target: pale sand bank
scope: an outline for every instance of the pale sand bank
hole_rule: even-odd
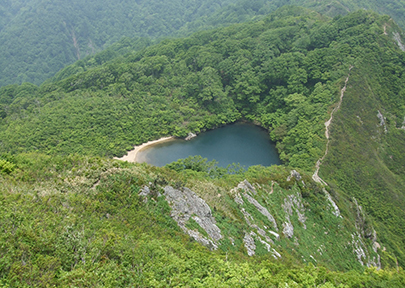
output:
[[[114,157],[114,159],[135,163],[136,162],[142,162],[142,159],[137,159],[137,156],[140,151],[143,150],[148,147],[152,146],[156,144],[166,142],[175,139],[174,135],[170,137],[167,137],[161,138],[157,140],[147,142],[138,146],[135,146],[133,150],[129,151],[128,154],[120,158]]]

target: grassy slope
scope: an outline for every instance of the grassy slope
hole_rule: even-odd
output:
[[[354,64],[353,79],[349,80],[357,84],[351,87],[350,81],[347,94],[348,97],[353,94],[354,99],[358,98],[357,102],[353,101],[356,105],[346,107],[347,103],[352,103],[344,100],[342,108],[336,116],[337,117],[332,128],[337,130],[331,130],[333,139],[339,139],[339,141],[333,141],[331,145],[342,145],[341,149],[332,149],[325,163],[321,170],[321,175],[324,179],[331,180],[332,188],[335,188],[335,197],[339,198],[338,189],[342,189],[349,197],[355,196],[368,213],[373,213],[380,239],[384,239],[384,246],[386,243],[388,250],[385,259],[388,263],[396,264],[395,260],[389,259],[389,255],[394,251],[397,256],[401,258],[403,254],[402,247],[400,242],[403,237],[403,227],[397,215],[402,215],[402,195],[400,191],[403,180],[403,170],[401,164],[401,148],[394,146],[402,143],[403,131],[393,129],[394,121],[398,126],[403,116],[403,99],[401,91],[394,91],[401,86],[402,72],[400,68],[402,59],[396,48],[387,42],[381,40],[381,36],[383,29],[381,21],[377,21],[373,22],[376,18],[373,14],[362,13],[353,15],[347,19],[350,24],[348,30],[341,30],[351,36],[346,39],[349,47],[353,47],[353,55],[362,56],[366,59],[370,58],[372,61],[369,62],[362,60],[351,58],[356,63],[344,63],[347,64]],[[79,89],[71,91],[73,92],[61,102],[57,102],[58,97],[65,97],[61,90],[55,90],[47,95],[47,100],[54,105],[58,105],[62,112],[70,102],[71,109],[87,109],[86,106],[79,105],[75,105],[69,101],[70,97],[85,98],[89,105],[98,105],[102,97],[109,100],[101,104],[111,109],[111,114],[114,107],[112,104],[116,101],[114,96],[121,100],[117,101],[124,101],[115,90],[112,94],[104,94],[111,87],[98,91],[98,86],[91,86],[92,87],[80,95]],[[377,110],[381,110],[384,115],[389,119],[387,137],[381,127],[377,127],[379,121],[376,116]],[[84,79],[90,83],[97,83],[106,79],[110,81],[108,77],[104,79],[97,78],[98,74],[92,75],[91,72],[82,75],[90,76],[87,78],[78,75],[74,79],[78,81],[78,85],[86,85],[79,81]],[[353,112],[364,113],[366,115],[358,115],[365,125],[364,131],[366,131],[364,138],[358,136],[363,130],[355,130],[353,125],[359,125],[358,118],[354,118]],[[20,109],[20,124],[15,126],[16,131],[21,131],[22,124],[26,121],[25,116],[31,112]],[[372,29],[366,31],[368,34],[358,36],[356,29],[365,29],[369,23],[372,23]],[[373,47],[374,43],[370,43],[369,39],[372,35],[375,39],[381,41],[381,47]],[[364,54],[363,48],[372,49],[377,49],[375,54]],[[380,144],[369,141],[368,136],[375,136],[377,140],[381,142]],[[174,41],[165,43],[158,47],[170,47],[170,43],[182,43]],[[338,203],[343,207],[351,205],[342,199]],[[338,125],[340,112],[345,116],[342,121],[342,125]],[[351,137],[339,134],[338,129],[342,129],[344,133],[351,133]],[[97,74],[108,70],[105,66],[98,69]],[[63,125],[58,121],[53,121],[49,116],[48,121],[52,122],[56,125]],[[386,205],[381,205],[382,202],[389,200],[392,206]],[[83,150],[90,149],[91,141],[89,141],[88,146],[81,147]],[[150,50],[152,55],[158,50],[157,46]],[[56,117],[65,116],[59,113],[51,114]],[[92,117],[99,117],[107,114],[102,114],[90,115]],[[380,55],[382,61],[378,59],[374,60],[375,55]],[[144,97],[144,101],[150,101],[151,97]],[[378,133],[370,133],[374,129],[379,129]],[[69,86],[69,79],[62,84]],[[31,125],[24,128],[33,131]],[[391,155],[396,161],[390,163]],[[79,132],[87,134],[88,130],[83,130]],[[138,61],[140,56],[137,56],[132,59]],[[230,28],[226,31],[231,31],[239,28]],[[360,90],[353,93],[353,87]],[[198,34],[203,36],[209,35],[209,33]],[[109,147],[99,146],[102,150]],[[364,98],[360,98],[368,94],[370,97]],[[359,147],[370,147],[367,149],[360,149]],[[357,20],[360,25],[353,25]],[[364,18],[357,19],[358,14]],[[332,84],[340,87],[338,82]],[[382,63],[386,63],[388,67],[383,66]],[[393,221],[387,225],[384,224],[389,221]],[[45,89],[48,87],[44,86],[39,89]],[[366,92],[371,89],[374,93]],[[321,119],[318,124],[322,127]],[[87,96],[92,93],[94,93],[92,97]],[[35,109],[34,114],[40,112]],[[335,155],[335,153],[342,153],[342,155]],[[70,138],[68,134],[63,137]],[[344,19],[340,24],[345,24]],[[360,110],[363,105],[365,110]],[[381,193],[381,195],[376,194],[376,191]],[[338,74],[344,71],[338,70]],[[393,79],[390,75],[396,75]],[[154,137],[153,131],[149,131]],[[346,139],[352,139],[349,143]],[[363,157],[363,151],[367,151]],[[379,147],[386,148],[378,150]],[[38,120],[38,124],[43,123]],[[345,127],[345,123],[350,125]],[[48,139],[45,134],[44,139]],[[359,162],[363,165],[359,167]],[[390,34],[394,31],[389,30]],[[399,98],[395,99],[396,94]],[[352,144],[357,150],[353,149]],[[344,210],[350,210],[348,207]],[[92,91],[94,88],[97,92]],[[114,115],[119,119],[118,115]],[[79,120],[76,124],[80,124]],[[389,49],[383,50],[388,47]],[[153,110],[151,105],[150,109]]]
[[[357,64],[353,70],[341,109],[336,115],[331,130],[332,139],[329,154],[325,160],[325,164],[321,171],[321,175],[335,187],[342,189],[347,196],[356,198],[375,221],[379,237],[393,250],[398,257],[400,266],[403,266],[405,226],[403,220],[405,216],[405,195],[403,189],[405,182],[405,176],[403,166],[405,131],[398,129],[402,124],[401,118],[389,112],[393,111],[390,99],[384,96],[391,94],[389,85],[384,78],[378,78],[385,73],[378,67],[380,58],[376,62],[365,61]],[[387,119],[387,134],[383,129],[377,116],[379,110]],[[396,266],[396,259],[391,259],[391,265]],[[370,71],[379,71],[380,73],[370,73]],[[399,100],[398,106],[404,105]]]
[[[317,187],[305,175],[307,197],[306,204],[308,220],[307,224],[319,230],[315,237],[304,232],[295,221],[297,240],[280,239],[284,244],[271,245],[283,253],[282,260],[275,260],[267,254],[251,258],[247,257],[241,243],[232,248],[211,252],[185,236],[170,217],[170,209],[163,197],[155,197],[164,185],[175,185],[180,182],[189,187],[209,202],[215,196],[216,208],[214,215],[225,235],[243,235],[246,228],[241,221],[238,211],[229,204],[227,192],[245,177],[253,183],[260,183],[267,189],[272,180],[278,181],[282,187],[275,187],[274,194],[270,195],[263,190],[259,192],[262,204],[265,198],[274,202],[263,204],[277,213],[277,199],[284,201],[284,197],[296,191],[296,186],[284,180],[288,169],[281,167],[263,168],[257,167],[243,175],[235,175],[215,180],[206,178],[203,174],[185,170],[185,174],[166,169],[99,158],[77,156],[51,157],[38,154],[21,154],[7,159],[16,165],[10,175],[0,174],[1,231],[0,238],[0,283],[6,287],[44,287],[48,285],[62,287],[160,286],[177,285],[195,287],[228,287],[236,284],[245,287],[278,287],[282,285],[316,285],[320,287],[337,287],[341,282],[351,287],[373,287],[385,285],[392,287],[401,287],[405,282],[403,271],[366,269],[363,273],[354,259],[351,249],[339,248],[330,238],[343,237],[341,244],[346,243],[345,230],[353,228],[352,221],[343,224],[342,232],[336,231],[337,225],[332,218],[326,217],[328,208]],[[140,188],[146,184],[157,189],[147,201],[137,196]],[[320,263],[315,263],[308,254],[322,242],[324,255],[314,250],[312,253]],[[345,273],[328,271],[320,264],[345,270],[356,269]],[[317,266],[301,264],[301,255]],[[245,207],[256,219],[260,219],[249,208]],[[220,199],[215,195],[220,189],[223,193]],[[325,226],[330,235],[325,235]],[[319,212],[325,217],[320,219]]]

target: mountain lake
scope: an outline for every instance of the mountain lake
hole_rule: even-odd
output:
[[[225,167],[230,164],[234,163],[238,163],[246,168],[253,165],[270,166],[276,164],[281,164],[275,145],[270,139],[268,133],[265,129],[249,123],[236,123],[202,133],[188,141],[181,139],[175,139],[165,142],[156,144],[139,151],[136,157],[137,162],[145,162],[157,166],[162,166],[182,158],[198,155],[208,159],[208,161],[215,159],[220,167]]]

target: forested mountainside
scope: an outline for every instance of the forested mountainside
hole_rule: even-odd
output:
[[[243,119],[254,122],[269,130],[271,138],[276,142],[283,164],[301,170],[301,174],[311,174],[319,167],[319,175],[328,182],[327,191],[310,187],[310,192],[283,185],[281,179],[287,178],[289,170],[279,179],[255,180],[261,173],[251,175],[253,185],[264,185],[258,201],[275,209],[263,191],[273,191],[272,181],[293,192],[279,192],[293,202],[295,195],[315,195],[322,209],[308,208],[315,216],[304,216],[310,219],[323,219],[326,236],[329,232],[332,219],[324,200],[336,201],[338,209],[342,210],[345,228],[352,237],[343,237],[357,253],[358,262],[343,255],[338,261],[329,251],[343,251],[342,248],[328,248],[327,256],[334,263],[328,263],[326,259],[316,259],[331,268],[342,269],[356,268],[353,262],[386,267],[404,266],[404,195],[402,188],[405,181],[403,165],[405,101],[403,94],[404,55],[402,41],[403,32],[390,17],[362,11],[331,19],[312,11],[297,7],[283,7],[262,20],[199,33],[183,39],[166,40],[158,44],[53,83],[48,83],[39,87],[29,84],[7,86],[0,89],[1,116],[0,133],[3,171],[9,172],[20,165],[11,156],[20,152],[37,151],[53,155],[80,154],[106,156],[120,156],[137,144],[168,135],[183,137],[189,132],[199,132]],[[279,227],[288,227],[288,221],[282,226],[283,213],[273,217]],[[309,260],[299,248],[291,248],[299,252],[291,257]],[[334,118],[325,136],[325,123],[333,112]],[[241,194],[239,204],[249,202],[251,194]],[[172,186],[189,188],[186,175],[182,183]],[[254,229],[269,227],[265,222],[258,222]],[[312,233],[296,234],[317,237],[319,230]],[[86,181],[87,174],[78,176],[77,181]],[[230,192],[232,187],[227,186],[225,194],[236,196]],[[180,163],[180,167],[194,168],[199,165],[184,165]],[[296,215],[303,214],[300,203]],[[337,247],[345,247],[338,239]],[[172,173],[180,169],[171,166]],[[51,188],[56,194],[61,188]],[[305,225],[298,220],[294,225]],[[279,198],[278,207],[284,202]],[[167,184],[160,184],[164,190]],[[193,222],[191,227],[199,227]]]
[[[193,32],[262,18],[269,13],[285,5],[297,5],[304,6],[329,16],[343,15],[361,9],[368,9],[391,16],[400,26],[405,27],[404,17],[405,5],[403,0],[366,1],[360,0],[327,2],[304,0],[289,1],[283,0],[242,0],[234,2],[227,0],[216,0],[194,1],[190,0],[150,1],[89,1],[31,0],[7,1],[0,3],[0,74],[0,86],[16,83],[30,82],[39,85],[67,65],[103,50],[124,37],[129,37],[136,42],[139,38],[146,37],[152,40],[173,36],[186,36]],[[107,60],[114,56],[123,54],[126,50],[115,51],[96,60]],[[127,46],[129,50],[142,48],[146,41],[142,39],[142,45]],[[124,45],[129,45],[127,40]]]
[[[338,15],[342,15],[362,9],[371,10],[375,11],[381,14],[388,14],[403,28],[405,28],[404,16],[405,14],[405,2],[401,0],[388,1],[384,0],[383,1],[371,0],[372,1],[358,0],[330,1],[290,0],[240,0],[216,11],[214,15],[206,17],[202,17],[192,22],[186,23],[180,30],[180,36],[200,28],[206,29],[209,27],[214,28],[225,24],[245,22],[254,19],[259,19],[268,14],[285,5],[292,5],[305,7],[316,11],[328,16],[333,17]]]
[[[155,38],[169,35],[180,28],[184,23],[192,21],[202,16],[212,13],[222,6],[231,3],[227,0],[207,0],[203,2],[187,0],[181,0],[161,1],[157,0],[147,1],[94,1],[26,0],[16,4],[12,0],[0,5],[5,16],[3,25],[0,31],[0,48],[2,52],[0,58],[0,85],[27,82],[39,84],[65,66],[88,55],[99,51],[119,40],[124,36],[133,38],[144,37],[150,37]]]
[[[197,33],[182,39],[173,39],[118,57],[107,55],[134,45],[148,46],[148,40],[128,40],[98,55],[110,59],[102,65],[92,64],[72,75],[68,72],[38,87],[32,84],[11,85],[0,88],[0,199],[2,207],[0,229],[0,284],[11,287],[32,286],[168,286],[172,285],[207,286],[278,287],[282,285],[329,287],[403,287],[405,258],[404,195],[405,116],[403,32],[391,18],[367,10],[331,18],[301,7],[286,6],[260,20]],[[267,129],[277,146],[283,166],[264,167],[254,166],[244,172],[214,167],[199,157],[182,160],[161,168],[106,159],[113,156],[122,156],[135,145],[169,135],[184,137],[190,132],[200,133],[239,120],[253,122]]]

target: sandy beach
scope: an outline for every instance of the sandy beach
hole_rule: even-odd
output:
[[[140,160],[139,158],[137,161],[137,154],[141,151],[148,147],[152,146],[156,144],[169,141],[175,139],[174,135],[169,137],[164,137],[157,140],[150,141],[146,143],[134,147],[134,149],[128,152],[127,155],[124,156],[120,158],[114,157],[114,159],[130,162],[143,162],[138,160]]]

